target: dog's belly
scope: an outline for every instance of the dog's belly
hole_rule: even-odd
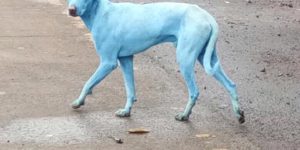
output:
[[[129,56],[142,52],[146,50],[155,45],[166,42],[176,42],[177,40],[177,38],[173,35],[161,35],[157,37],[152,39],[145,40],[131,41],[125,42],[125,44],[123,44],[118,56],[120,57]],[[138,44],[134,43],[136,42],[140,44]]]

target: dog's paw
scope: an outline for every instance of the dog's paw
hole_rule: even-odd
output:
[[[85,104],[84,101],[80,102],[78,102],[77,100],[75,101],[71,104],[71,106],[73,109],[77,109],[84,105]]]
[[[240,110],[238,111],[240,116],[238,120],[240,124],[242,124],[246,121],[245,120],[244,112]]]
[[[179,114],[175,116],[175,119],[178,121],[188,121],[189,120],[189,116],[185,115],[183,114],[185,113],[179,113]]]
[[[126,111],[125,109],[119,109],[119,110],[115,112],[115,115],[118,117],[130,117],[130,111]]]

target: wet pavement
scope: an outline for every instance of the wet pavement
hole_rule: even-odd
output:
[[[200,90],[201,96],[188,123],[176,122],[174,118],[178,112],[182,111],[186,103],[187,93],[184,82],[181,78],[175,59],[175,50],[169,43],[153,47],[148,51],[135,57],[135,71],[138,101],[134,106],[131,118],[121,119],[114,116],[114,112],[123,106],[125,102],[125,90],[123,86],[123,80],[120,69],[116,70],[99,85],[95,89],[93,95],[88,97],[85,106],[75,111],[71,109],[70,104],[79,94],[82,86],[96,68],[98,60],[88,33],[79,19],[67,17],[65,1],[55,0],[12,0],[8,1],[0,1],[0,100],[1,104],[0,115],[0,149],[130,149],[134,150],[145,149],[185,149],[189,150],[204,149],[285,149],[298,150],[300,146],[300,91],[300,49],[299,42],[300,32],[299,19],[300,11],[299,2],[291,1],[294,7],[290,8],[273,1],[252,1],[252,3],[234,0],[230,1],[185,1],[190,3],[194,3],[206,9],[214,15],[220,24],[219,53],[223,65],[228,75],[237,83],[241,104],[245,111],[246,123],[241,126],[232,113],[228,94],[214,79],[204,74],[204,70],[198,64],[195,69]],[[139,135],[134,135],[127,133],[130,128],[148,128],[150,133]],[[116,144],[109,136],[117,137],[124,140],[124,144]]]

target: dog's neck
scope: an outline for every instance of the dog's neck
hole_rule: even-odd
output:
[[[108,8],[110,3],[112,3],[108,0],[94,0],[92,4],[89,5],[91,5],[90,9],[86,10],[86,11],[81,17],[83,21],[87,27],[89,31],[91,31],[94,23],[94,20],[102,15],[104,15]]]

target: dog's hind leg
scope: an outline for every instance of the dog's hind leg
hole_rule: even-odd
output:
[[[129,56],[125,57],[120,57],[119,60],[120,64],[124,79],[126,91],[127,97],[127,101],[125,106],[123,109],[119,109],[115,114],[119,117],[129,117],[130,115],[131,109],[133,104],[136,100],[135,89],[134,77],[133,62],[133,56]]]
[[[230,94],[231,98],[231,101],[234,113],[235,113],[240,123],[244,123],[245,121],[244,112],[240,109],[238,100],[238,96],[236,90],[236,86],[234,82],[230,80],[228,76],[226,75],[221,66],[218,62],[216,68],[214,75],[213,75],[215,79],[219,81],[226,89]],[[218,58],[215,52],[214,52],[212,56],[212,62],[210,62],[214,65],[218,60]]]
[[[185,60],[179,61],[180,71],[186,83],[186,85],[188,89],[189,95],[189,99],[184,111],[185,112],[179,113],[179,114],[175,116],[175,119],[179,121],[186,121],[188,120],[191,113],[192,113],[192,109],[194,106],[199,95],[199,93],[195,78],[194,69],[195,60],[194,62],[191,60],[187,59]],[[188,56],[187,58],[189,58]]]
[[[232,82],[227,76],[221,67],[222,66],[218,66],[214,75],[214,76],[227,90],[230,93],[232,106],[235,113],[240,123],[244,123],[245,121],[244,112],[240,109],[238,100],[238,96],[236,91],[236,87],[235,83]]]
[[[72,104],[72,108],[76,109],[79,108],[83,105],[84,105],[85,99],[88,94],[91,93],[92,90],[94,86],[95,86],[100,82],[111,72],[117,67],[117,61],[112,59],[111,60],[105,61],[106,60],[101,60],[101,62],[99,66],[95,72],[89,79],[85,84],[78,99],[75,100]]]
[[[188,102],[185,108],[184,112],[182,112],[175,116],[175,119],[179,121],[186,121],[188,120],[193,108],[195,105],[199,95],[199,90],[195,79],[194,66],[200,51],[197,50],[202,48],[199,47],[203,47],[205,44],[204,42],[202,43],[197,42],[197,44],[193,44],[195,39],[188,39],[191,41],[186,41],[186,38],[183,38],[179,40],[176,53],[177,59],[180,69],[180,71],[185,81],[186,85],[188,89],[189,97]]]
[[[199,95],[199,91],[195,78],[194,67],[199,55],[205,46],[210,35],[210,34],[211,33],[207,31],[211,28],[205,24],[190,24],[186,23],[188,24],[183,24],[181,31],[179,34],[177,45],[176,58],[180,68],[181,73],[186,83],[186,85],[188,89],[189,95],[189,99],[184,111],[175,116],[175,119],[179,121],[186,121],[188,120],[193,108],[195,105]]]

